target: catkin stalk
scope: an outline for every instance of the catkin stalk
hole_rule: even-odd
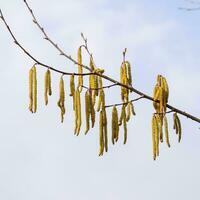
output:
[[[81,45],[78,49],[78,54],[77,52],[78,56],[77,54],[78,58],[77,60],[78,64],[78,73],[81,74],[83,73],[82,60]],[[83,81],[83,76],[79,76],[78,79],[78,86],[80,90],[80,93],[82,91]]]

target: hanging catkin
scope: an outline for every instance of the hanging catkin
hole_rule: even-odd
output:
[[[90,97],[89,95],[90,99],[90,107],[91,117],[91,121],[92,125],[91,125],[93,129],[95,122],[95,110],[94,106],[92,102],[92,92],[93,91],[89,90],[89,93]]]
[[[103,111],[100,111],[99,124],[99,156],[102,156],[103,155],[104,147],[104,139],[103,128],[104,130],[103,123]]]
[[[109,151],[108,150],[108,142],[107,127],[107,116],[105,108],[103,108],[103,128],[104,140],[104,144],[105,152]]]
[[[178,115],[176,115],[177,119],[177,124],[179,132],[178,135],[178,142],[180,143],[182,135],[182,131],[180,119],[179,119]]]
[[[179,118],[176,112],[173,114],[174,127],[173,125],[174,130],[175,129],[177,135],[178,133],[178,142],[180,142],[181,141],[182,133],[181,123]]]
[[[124,116],[123,121],[124,135],[124,144],[126,144],[127,140],[127,127],[126,116],[126,112],[124,108],[124,115],[123,113]]]
[[[156,123],[156,119],[155,115],[153,115],[152,120],[152,145],[153,159],[156,160],[157,150],[156,137],[157,139],[157,129],[158,131]]]
[[[131,87],[132,85],[132,75],[130,62],[126,61],[127,73],[128,83]]]
[[[118,118],[118,112],[116,106],[113,106],[112,113],[112,140],[113,146],[118,140],[119,131]]]
[[[65,100],[65,97],[64,84],[63,76],[61,76],[59,86],[59,98],[58,103],[57,103],[60,108],[61,112],[61,122],[65,121],[64,120],[65,108],[65,102],[64,104]]]
[[[32,67],[29,71],[29,108],[30,112],[34,113],[33,112],[33,70]]]
[[[81,115],[81,101],[79,87],[77,87],[76,94],[77,108],[77,126],[76,135],[78,136],[79,135],[82,122]]]
[[[165,114],[164,119],[164,125],[165,133],[166,143],[169,148],[170,148],[169,136],[168,125],[167,118]]]
[[[33,113],[36,113],[37,107],[37,77],[36,66],[35,65],[31,68],[33,68]]]
[[[77,60],[78,64],[78,73],[81,74],[83,73],[82,60],[81,45],[78,49],[77,57],[79,58]],[[81,87],[79,88],[81,93],[82,90],[83,82],[83,76],[80,75],[78,78],[78,87]]]
[[[52,94],[51,80],[51,72],[52,71],[48,70],[48,95],[51,96]]]
[[[87,90],[85,94],[85,113],[86,123],[86,127],[85,134],[87,134],[88,130],[89,132],[90,124],[90,97],[89,90]]]
[[[48,103],[48,94],[50,97],[52,93],[51,84],[51,76],[49,68],[45,73],[44,84],[44,97],[45,105],[49,104]]]
[[[71,75],[70,78],[70,96],[72,96],[73,100],[73,110],[75,110],[75,88],[74,75]]]

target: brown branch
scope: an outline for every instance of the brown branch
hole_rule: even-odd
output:
[[[114,106],[119,106],[126,105],[131,102],[135,102],[140,100],[146,97],[142,96],[141,96],[137,98],[124,103],[120,103],[116,104],[106,105],[105,108],[113,107]]]
[[[30,13],[32,15],[33,21],[42,32],[44,36],[44,40],[45,39],[48,41],[59,51],[60,55],[64,56],[65,57],[71,61],[75,64],[77,65],[81,65],[84,68],[90,71],[92,70],[87,66],[82,64],[82,65],[79,63],[69,55],[68,55],[63,51],[59,45],[52,40],[50,38],[47,33],[46,33],[44,29],[38,22],[34,14],[32,9],[30,7],[26,0],[24,0],[24,2]]]
[[[112,84],[105,86],[97,88],[90,88],[86,86],[82,85],[83,88],[90,90],[95,90],[108,89],[115,86],[117,86],[119,85],[115,83],[113,84]]]
[[[82,76],[86,76],[94,74],[95,73],[90,72],[92,73],[81,73],[83,74],[75,73],[65,72],[54,68],[48,65],[41,62],[37,59],[20,44],[14,35],[6,21],[1,10],[0,11],[0,17],[4,23],[13,39],[15,44],[21,48],[24,52],[27,55],[34,61],[36,65],[40,65],[47,68],[52,70],[53,71],[54,71],[63,75],[69,75]]]
[[[96,73],[91,73],[100,76],[105,79],[115,84],[128,89],[141,96],[140,98],[144,98],[150,100],[150,101],[154,101],[154,100],[151,96],[147,95],[140,91],[132,87],[133,86],[123,84],[116,80],[103,74],[94,72]],[[14,41],[24,52],[26,54],[31,58],[38,64],[42,66],[46,67],[60,73],[68,75],[68,73],[60,71],[40,62],[36,59],[27,51],[19,44],[12,32],[10,28],[6,22],[0,9],[0,17],[3,21],[12,37],[14,40]],[[26,4],[34,19],[34,21],[41,30],[46,37],[45,39],[47,39],[54,47],[60,51],[62,55],[63,55],[68,59],[75,63],[76,64],[78,64],[75,60],[71,58],[71,56],[66,55],[60,48],[58,45],[48,38],[48,36],[45,32],[43,28],[38,24],[32,10],[31,10],[26,1],[27,0],[23,0]],[[200,123],[200,119],[190,114],[183,111],[168,104],[167,103],[167,108],[168,108],[186,117],[199,123]],[[82,66],[90,71],[92,70],[87,66],[83,65],[82,65]],[[70,73],[70,75],[72,74],[74,73]],[[89,75],[88,73],[87,75]]]
[[[200,7],[192,8],[180,7],[177,9],[181,10],[190,11],[195,11],[200,10]]]

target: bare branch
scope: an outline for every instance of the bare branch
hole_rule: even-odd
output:
[[[71,74],[78,75],[83,75],[83,74],[67,73],[56,69],[49,66],[40,62],[27,51],[17,40],[11,30],[4,18],[2,12],[0,12],[2,21],[3,21],[7,28],[14,41],[24,52],[27,55],[38,64],[42,66],[50,69],[59,73],[61,73],[64,75],[73,75]],[[116,80],[101,73],[95,73],[88,73],[84,74],[85,75],[87,75],[94,74],[103,78],[117,85],[128,89],[141,96],[138,99],[144,98],[150,100],[150,101],[154,101],[154,100],[151,96],[147,95],[140,91],[132,87],[133,86],[123,84]],[[45,36],[46,39],[59,51],[61,55],[64,55],[67,59],[71,60],[74,64],[79,64],[79,63],[66,54],[62,51],[58,45],[48,38],[48,36],[42,27],[38,24],[36,19],[31,8],[28,5],[26,0],[24,0],[24,1],[28,8],[32,16],[34,21],[40,29]],[[167,108],[168,108],[186,117],[199,123],[200,123],[200,119],[190,114],[183,111],[168,104],[167,103]],[[82,65],[85,69],[91,70],[88,66]],[[135,101],[137,100],[132,100]]]
[[[125,103],[120,103],[116,104],[106,105],[105,108],[107,108],[115,106],[119,106],[126,105],[131,102],[135,102],[140,100],[146,97],[143,96],[141,96],[137,98],[129,101]]]

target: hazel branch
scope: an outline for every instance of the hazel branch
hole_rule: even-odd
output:
[[[126,105],[131,102],[135,102],[140,100],[146,97],[142,96],[141,96],[137,98],[124,103],[120,103],[116,104],[106,105],[105,108],[113,107],[114,106],[119,106]]]
[[[20,44],[19,43],[13,34],[10,28],[4,18],[2,11],[0,11],[0,17],[6,26],[14,41],[24,52],[27,55],[38,64],[42,66],[50,69],[64,75],[70,75],[74,74],[75,76],[75,73],[68,73],[58,70],[47,65],[42,63],[35,58]],[[123,84],[110,77],[103,74],[94,72],[93,74],[100,76],[105,79],[119,86],[126,88],[135,93],[141,96],[141,98],[144,98],[151,101],[154,101],[154,99],[150,96],[132,87],[133,86]],[[24,0],[24,1],[28,8],[30,12],[33,17],[34,21],[40,29],[45,36],[47,36],[47,37],[44,38],[46,39],[63,55],[68,59],[72,61],[75,64],[79,64],[70,56],[69,56],[62,51],[59,46],[50,39],[44,30],[37,22],[32,10],[28,5],[26,0]],[[168,108],[190,119],[199,123],[200,123],[200,119],[186,112],[167,104],[167,108]],[[92,71],[91,70],[88,66],[82,65],[84,68],[90,71]],[[88,75],[92,73],[86,73],[88,74],[84,74],[85,75]],[[76,74],[79,75],[84,75],[83,74]]]
[[[90,88],[86,86],[82,85],[82,87],[88,90],[95,90],[108,89],[115,86],[118,86],[118,84],[114,83],[116,84],[113,84],[101,87],[97,88]]]

